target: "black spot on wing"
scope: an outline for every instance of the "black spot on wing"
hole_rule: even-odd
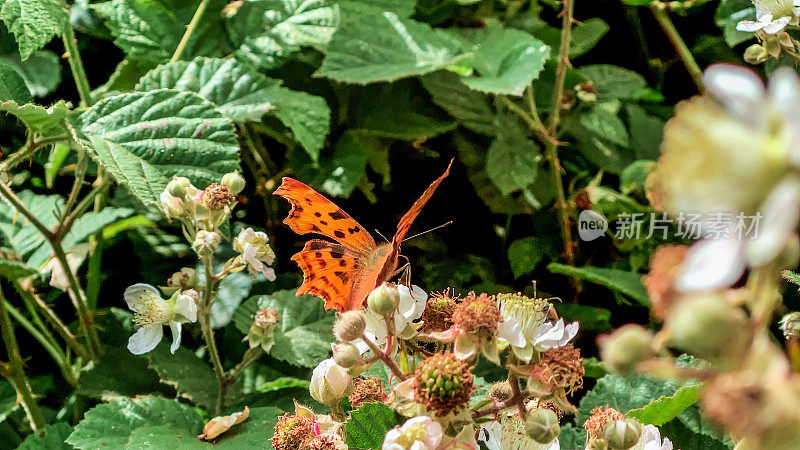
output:
[[[338,210],[327,214],[332,218],[332,219],[337,220],[345,219],[347,217],[345,213],[340,210]]]
[[[334,232],[334,236],[341,239],[345,238],[346,235],[341,231],[339,230],[335,230]]]
[[[357,233],[361,231],[360,227],[356,226],[352,228],[348,228],[348,231],[350,235]]]
[[[342,282],[346,284],[347,283],[349,279],[349,275],[345,272],[341,271],[334,271],[334,275],[338,277]]]

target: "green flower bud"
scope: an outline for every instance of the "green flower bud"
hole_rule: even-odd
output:
[[[341,342],[333,345],[333,360],[340,366],[348,369],[362,363],[362,359],[359,351],[353,344],[346,342]]]
[[[367,299],[367,303],[370,310],[377,315],[387,317],[393,314],[397,308],[400,300],[399,292],[394,284],[384,282],[383,284],[373,290],[369,295]]]
[[[537,409],[530,412],[527,417],[526,422],[526,432],[534,441],[544,444],[548,444],[558,437],[561,431],[558,418],[554,410],[546,409]]]
[[[240,193],[244,189],[245,185],[245,179],[237,172],[233,172],[227,174],[223,176],[221,180],[221,184],[227,186],[231,193],[231,194],[236,195]]]
[[[250,328],[248,334],[245,338],[248,342],[251,349],[260,346],[265,352],[269,352],[274,344],[274,329],[279,319],[278,312],[271,308],[262,308],[256,312],[253,323]]]
[[[212,256],[216,251],[222,237],[218,233],[211,231],[199,230],[192,245],[193,250],[201,257],[203,258]]]
[[[796,338],[800,337],[800,312],[793,312],[788,314],[784,315],[780,322],[780,328],[784,334],[785,338]]]
[[[765,48],[758,44],[753,44],[746,49],[743,56],[744,60],[750,64],[758,64],[764,62],[768,57],[768,55]]]
[[[335,321],[333,331],[334,335],[338,340],[348,342],[361,338],[364,332],[366,325],[363,315],[360,311],[349,311],[339,315]]]
[[[642,426],[637,420],[630,418],[626,418],[610,422],[604,429],[604,439],[608,444],[609,450],[625,450],[630,448],[637,444],[642,432]]]
[[[180,179],[176,177],[169,182],[167,186],[167,190],[171,196],[179,198],[184,198],[187,193],[186,187]]]
[[[625,375],[633,373],[639,363],[649,358],[654,354],[651,348],[651,343],[654,337],[652,332],[639,325],[633,324],[629,324],[620,328],[610,335],[601,337],[599,341],[602,359],[612,371]]]

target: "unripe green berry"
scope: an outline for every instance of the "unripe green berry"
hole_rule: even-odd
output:
[[[232,172],[223,176],[221,180],[221,184],[227,186],[231,193],[231,194],[236,195],[244,189],[245,185],[245,179],[237,172]]]
[[[180,179],[175,178],[169,182],[167,188],[170,195],[174,197],[180,198],[184,198],[187,194],[186,187]]]
[[[768,56],[767,52],[763,46],[757,44],[753,44],[745,50],[743,57],[745,61],[751,64],[758,64],[764,61]]]
[[[199,230],[196,235],[195,240],[192,245],[193,250],[201,257],[210,257],[215,253],[222,237],[217,233],[213,231]]]
[[[561,429],[558,418],[555,412],[549,409],[536,409],[529,413],[526,420],[526,432],[534,441],[544,444],[550,443],[559,436]]]
[[[625,375],[634,372],[638,364],[652,356],[651,344],[654,336],[652,332],[637,324],[629,324],[620,328],[610,335],[601,337],[599,341],[602,359],[612,371]]]
[[[607,441],[609,450],[625,450],[630,448],[637,444],[642,432],[641,424],[637,420],[630,418],[626,418],[611,422],[604,427],[604,439]]]
[[[334,345],[333,350],[333,360],[340,366],[348,369],[362,362],[362,359],[359,351],[353,344],[346,342],[341,342]]]
[[[361,338],[364,332],[366,325],[363,315],[360,311],[349,311],[339,315],[335,321],[333,331],[336,338],[341,341],[348,342]]]
[[[387,283],[384,283],[373,290],[369,295],[367,299],[367,303],[370,310],[377,315],[387,317],[393,314],[399,305],[399,293],[395,285]]]

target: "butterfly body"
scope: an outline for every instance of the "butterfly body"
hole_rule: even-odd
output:
[[[273,193],[288,200],[292,207],[284,222],[297,234],[317,233],[337,241],[333,242],[320,239],[313,239],[307,242],[302,250],[292,257],[304,273],[304,281],[297,291],[297,295],[311,294],[324,299],[326,309],[336,308],[340,312],[358,309],[372,290],[392,277],[397,269],[402,241],[419,212],[449,172],[450,165],[444,174],[434,181],[401,219],[397,231],[391,242],[376,244],[372,236],[355,220],[329,200],[305,184],[284,176],[281,186]]]

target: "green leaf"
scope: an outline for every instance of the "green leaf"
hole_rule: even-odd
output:
[[[181,430],[194,440],[194,436],[200,432],[203,425],[202,419],[197,411],[174,400],[169,400],[159,397],[146,396],[133,399],[118,399],[97,406],[88,411],[82,421],[76,425],[74,430],[67,440],[68,444],[80,449],[124,448],[132,434],[135,430],[149,426],[167,426],[171,429]]]
[[[193,93],[165,89],[130,93],[103,99],[81,115],[77,123],[85,133],[96,135],[121,145],[132,155],[158,169],[168,177],[174,175],[185,176],[202,187],[220,179],[224,174],[239,169],[238,146],[232,122],[223,116],[212,103]]]
[[[271,356],[283,361],[305,367],[313,368],[322,360],[328,357],[333,339],[331,332],[334,320],[334,314],[324,310],[322,301],[311,295],[295,297],[295,290],[282,290],[269,295],[252,297],[243,303],[234,314],[233,322],[238,330],[247,335],[252,322],[255,312],[263,308],[272,308],[276,310],[280,318],[275,330],[275,344],[270,352]]]
[[[27,262],[29,258],[43,248],[50,249],[48,242],[34,226],[23,217],[19,216],[14,208],[8,204],[4,200],[0,200],[3,207],[0,207],[0,244],[19,259]],[[56,195],[47,196],[34,194],[29,191],[21,191],[18,196],[22,203],[47,227],[52,229],[58,221],[56,211],[63,209],[64,205],[63,199]]]
[[[561,318],[562,317],[565,321],[570,322],[579,321],[581,329],[596,332],[604,332],[609,331],[613,328],[610,323],[611,313],[608,309],[598,307],[582,305],[577,305],[565,303],[557,303],[553,305]]]
[[[13,33],[19,46],[19,51],[23,60],[27,59],[34,51],[38,50],[51,41],[54,36],[61,35],[62,30],[68,19],[66,3],[56,0],[5,0],[0,11],[0,15],[9,31]]]
[[[460,77],[450,71],[441,71],[421,77],[422,84],[430,93],[434,102],[457,120],[460,125],[478,133],[493,136],[497,128],[496,123],[496,115],[490,107],[490,96],[470,89],[461,82]]]
[[[754,38],[753,32],[745,32],[736,30],[736,26],[740,21],[745,20],[756,21],[756,9],[750,0],[721,0],[715,12],[715,24],[722,29],[725,40],[729,47],[733,47],[741,43]]]
[[[546,267],[550,272],[561,274],[580,279],[584,279],[590,282],[604,286],[631,297],[641,305],[648,307],[650,303],[646,290],[641,282],[641,274],[616,269],[593,267],[588,266],[580,267],[575,267],[557,263],[551,263]]]
[[[149,368],[145,358],[131,354],[127,349],[109,346],[105,349],[101,358],[89,369],[82,372],[78,382],[78,392],[82,395],[95,398],[104,398],[114,396],[125,396],[132,397],[144,394],[158,392],[161,388],[157,372]],[[116,333],[126,334],[126,330],[116,329]],[[129,336],[124,336],[126,341]]]
[[[647,114],[644,109],[636,105],[630,105],[625,106],[630,128],[631,140],[631,144],[636,159],[646,159],[655,160],[660,156],[660,152],[659,148],[662,140],[664,121],[657,117]]]
[[[672,396],[662,396],[643,407],[628,411],[626,415],[637,419],[644,424],[649,424],[660,426],[673,419],[692,405],[696,403],[700,396],[699,385],[681,387]]]
[[[387,432],[396,425],[395,411],[383,403],[366,403],[357,410],[351,412],[345,427],[347,438],[346,442],[348,446],[364,449],[380,449],[382,445]]]
[[[555,259],[558,255],[559,251],[553,245],[551,240],[544,236],[532,236],[525,238],[516,240],[509,246],[507,254],[510,265],[515,278],[518,278],[533,271],[545,255]]]
[[[647,176],[654,170],[655,162],[650,160],[646,160],[642,159],[633,163],[624,169],[620,175],[620,192],[625,195],[628,195],[633,192],[644,193]]]
[[[599,104],[580,114],[579,123],[597,138],[599,138],[620,146],[627,147],[631,144],[625,125],[616,113],[611,111]]]
[[[574,26],[572,30],[569,54],[569,58],[575,58],[584,54],[594,47],[610,29],[609,25],[600,18],[591,18],[578,25]]]
[[[169,180],[161,171],[123,146],[99,137],[90,135],[92,154],[99,164],[103,166],[119,184],[123,186],[148,209],[161,216],[160,194],[164,191]]]
[[[538,166],[541,159],[537,147],[532,140],[528,139],[525,133],[513,119],[506,119],[502,126],[498,128],[497,136],[490,146],[486,156],[486,171],[489,177],[495,185],[504,195],[508,195],[518,190],[524,189],[535,182],[539,170]]]
[[[280,82],[269,78],[233,59],[198,58],[190,62],[182,61],[162,65],[147,73],[136,86],[137,91],[147,91],[162,88],[193,92],[215,104],[224,115],[233,121],[242,122],[250,121],[259,122],[264,114],[274,107],[274,101],[280,87]]]
[[[70,114],[68,104],[61,100],[47,108],[42,106],[29,103],[27,104],[20,104],[12,100],[0,103],[0,110],[6,112],[15,116],[21,120],[31,132],[44,138],[56,136],[67,133],[66,120]]]
[[[11,66],[4,63],[0,63],[0,101],[7,102],[11,102],[23,104],[32,102],[31,94],[22,76]]]
[[[561,432],[559,438],[560,448],[567,449],[577,449],[584,448],[587,440],[586,431],[582,426],[576,427],[571,424],[567,424],[561,428]]]
[[[17,393],[12,384],[4,379],[0,379],[0,422],[4,421],[11,414],[16,411],[19,405],[17,401]]]
[[[179,347],[175,353],[171,355],[168,344],[163,342],[145,356],[149,362],[149,367],[155,370],[163,383],[173,386],[181,396],[188,399],[194,403],[202,405],[210,409],[214,407],[218,391],[218,383],[215,375],[210,366],[184,347]]]
[[[585,377],[592,378],[600,378],[608,374],[609,372],[604,363],[593,356],[588,358],[584,358]]]
[[[270,112],[292,131],[295,140],[299,142],[314,161],[318,160],[320,150],[324,147],[325,138],[330,129],[330,110],[324,98],[303,92],[285,88],[281,88],[275,100],[275,109]]]
[[[542,42],[525,32],[508,28],[493,28],[468,32],[463,34],[473,45],[474,58],[472,66],[479,76],[464,78],[463,83],[473,89],[484,92],[498,94],[522,95],[525,88],[529,86],[533,80],[537,78],[550,54],[550,48]]]
[[[175,51],[198,6],[198,2],[175,0],[113,0],[107,11],[108,25],[115,38],[114,43],[124,51],[132,59],[144,60],[157,64],[169,60]],[[221,10],[224,5],[223,0],[212,0],[185,47],[183,57],[188,59],[198,56],[221,56],[229,53],[227,40],[223,38],[225,31],[222,25]]]
[[[230,322],[235,311],[241,303],[248,295],[252,286],[256,282],[256,278],[244,272],[238,272],[229,275],[222,279],[218,286],[217,297],[211,307],[211,323],[213,328],[222,328]],[[197,272],[202,274],[202,270]]]
[[[37,50],[30,55],[25,61],[22,61],[20,56],[17,52],[0,56],[0,62],[8,65],[15,69],[23,79],[32,95],[38,97],[43,97],[54,91],[61,81],[61,66],[58,58],[52,51],[46,50]]]
[[[0,275],[10,280],[13,280],[39,274],[38,270],[22,262],[3,258],[4,259],[0,259]]]
[[[800,287],[800,274],[797,273],[790,270],[784,270],[782,273],[782,277],[788,281],[799,287]]]
[[[394,13],[385,10],[382,14],[374,14],[348,15],[343,18],[340,26],[330,43],[322,66],[315,75],[349,83],[364,84],[380,81],[391,81],[415,75],[420,75],[444,68],[456,63],[463,52],[464,42],[445,31],[432,28],[426,24],[399,17]]]
[[[315,167],[305,164],[305,170],[297,172],[299,177],[315,187],[334,197],[349,197],[355,188],[359,184],[366,174],[366,155],[372,147],[381,144],[373,137],[353,131],[346,131],[338,141],[331,157],[323,157],[320,161],[319,167]]]
[[[580,73],[593,82],[597,90],[598,99],[627,99],[634,98],[636,93],[647,87],[647,83],[643,77],[637,73],[620,67],[611,65],[598,64],[594,65],[584,66],[579,68]]]
[[[63,422],[59,422],[54,424],[43,427],[26,438],[17,450],[70,450],[74,448],[65,441],[71,433],[73,429],[69,424]]]

